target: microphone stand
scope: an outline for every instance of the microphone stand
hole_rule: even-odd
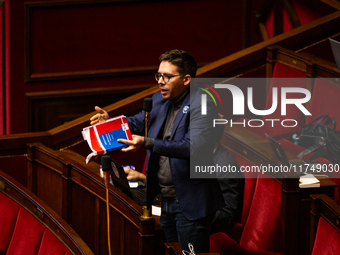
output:
[[[110,224],[109,207],[109,188],[110,172],[104,172],[106,191],[106,201],[107,219],[107,229],[108,241],[108,245],[109,255],[111,255],[111,251],[110,236]]]
[[[151,206],[149,210],[147,207],[147,205],[145,206],[143,206],[143,213],[141,217],[141,218],[145,219],[149,219],[153,218],[152,215],[151,210]],[[148,131],[148,127],[147,129],[149,117],[150,113],[151,112],[147,111],[145,113],[145,137],[147,137]]]
[[[105,163],[105,167],[103,167],[103,157],[107,157],[105,159],[109,158],[112,159],[109,156],[105,155],[103,156],[102,157],[102,169],[104,176],[104,180],[106,188],[106,205],[107,223],[107,229],[108,245],[108,249],[109,255],[111,255],[111,251],[110,232],[110,219],[109,208],[110,210],[109,203],[109,189],[110,175],[110,171],[106,168],[108,167],[107,163]]]
[[[148,131],[147,125],[148,127],[148,123],[150,112],[146,111],[145,114],[145,137],[147,137],[148,132],[147,129]]]

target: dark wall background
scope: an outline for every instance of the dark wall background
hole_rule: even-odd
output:
[[[113,89],[112,103],[155,84],[153,73],[158,69],[158,56],[167,50],[177,48],[186,50],[193,54],[200,66],[231,54],[242,49],[242,26],[244,1],[222,0],[149,1],[80,0],[66,1],[49,1],[5,0],[2,5],[2,27],[3,78],[0,132],[5,135],[30,131],[43,131],[72,118],[76,118],[92,111],[94,105],[101,101],[101,95],[106,94],[103,107],[108,104],[107,91]],[[259,9],[262,1],[258,0],[251,3],[251,45],[260,41],[255,31],[253,21],[254,12]],[[91,98],[92,89],[98,90]],[[72,96],[65,96],[69,90]],[[49,103],[40,104],[44,100]]]

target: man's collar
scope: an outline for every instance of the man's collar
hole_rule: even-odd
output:
[[[189,87],[184,90],[177,96],[173,99],[172,100],[168,100],[171,102],[172,106],[176,107],[180,107],[183,101],[186,96],[190,91],[190,87]]]

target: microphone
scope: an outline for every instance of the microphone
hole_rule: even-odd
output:
[[[152,109],[152,98],[144,98],[143,107],[144,112],[145,110],[145,137],[147,137],[147,126],[149,118],[150,112]]]
[[[111,169],[111,156],[107,155],[103,155],[101,158],[101,164],[103,173],[104,172],[109,172]]]
[[[146,112],[150,112],[152,109],[152,98],[144,98],[143,106],[143,110]]]

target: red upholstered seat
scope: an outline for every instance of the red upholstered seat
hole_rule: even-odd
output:
[[[314,10],[305,5],[304,5],[298,1],[293,1],[293,4],[301,24],[302,25],[304,25],[318,19],[322,17],[322,15]],[[273,37],[273,12],[274,14],[273,10],[269,15],[266,21],[266,28],[268,35],[269,39]],[[284,33],[289,31],[293,29],[293,27],[291,23],[287,13],[285,9],[284,11],[283,24],[283,31]]]
[[[254,193],[255,188],[257,179],[257,174],[255,173],[244,173],[245,177],[243,200],[242,214],[241,221],[236,223],[230,228],[223,230],[224,235],[225,234],[238,243],[240,240],[242,234],[243,228],[247,220]],[[249,162],[245,160],[236,154],[232,152],[230,152],[233,156],[240,166],[253,166]]]
[[[316,118],[327,114],[331,117],[335,118],[337,124],[337,130],[340,130],[340,111],[339,113],[340,105],[340,87],[325,80],[316,77],[315,81],[309,110],[312,114],[311,116],[307,116],[306,123],[309,123]]]
[[[210,240],[210,245],[211,247],[210,252],[217,252],[221,255],[252,255],[250,254],[257,255],[279,255],[279,253],[267,251],[261,251],[247,250],[240,246],[236,241],[232,240],[229,236],[224,233],[219,232],[211,235]]]
[[[256,125],[255,121],[250,122],[251,126],[246,124],[245,128],[257,134],[262,137],[265,137],[265,133],[275,138],[284,137],[291,134],[299,133],[305,123],[305,117],[301,110],[294,105],[288,104],[286,108],[286,115],[284,116],[281,115],[281,105],[282,104],[278,103],[276,110],[272,114],[263,116],[262,120],[264,124],[262,127],[260,122],[258,127],[251,127]],[[278,93],[278,102],[282,102],[281,101],[281,87],[295,87],[306,88],[306,75],[302,72],[287,66],[280,63],[276,63],[274,68],[273,77],[271,84],[269,93],[267,97],[265,109],[270,109],[272,105],[272,98],[273,96],[272,91],[274,87],[277,87]],[[266,121],[266,119],[276,119],[280,120],[287,119],[293,119],[297,121],[298,125],[295,127],[285,127],[281,125],[280,121],[274,121],[274,128],[271,121]],[[300,93],[287,93],[287,99],[301,98],[302,94]],[[296,123],[291,122],[284,124],[287,125],[292,126]],[[290,79],[289,82],[283,78],[298,78],[296,79]],[[240,120],[237,120],[238,123],[244,120],[244,119]],[[248,123],[249,119],[245,119],[246,123]]]
[[[0,245],[0,249],[4,251],[6,251],[7,250],[13,234],[20,206],[12,200],[0,192]]]
[[[31,255],[38,254],[39,249],[40,245],[45,229],[46,228],[35,219],[24,209],[20,208],[18,214],[16,223],[12,238],[8,249],[6,254],[10,255],[13,254],[22,254]]]
[[[245,178],[245,182],[243,200],[242,216],[241,221],[241,225],[243,225],[244,226],[247,220],[250,208],[253,199],[257,178],[257,173],[245,172],[244,174]],[[236,154],[232,152],[231,153],[240,166],[253,166],[250,163]]]
[[[227,235],[221,232],[211,235],[210,240],[210,252],[218,252],[221,254],[279,254],[281,248],[280,245],[280,240],[282,228],[281,223],[281,184],[266,175],[267,178],[258,178],[257,180],[254,195],[248,217],[241,236],[240,242],[238,243]],[[259,174],[259,177],[266,177],[263,175]]]
[[[41,254],[58,255],[71,254],[68,250],[48,229],[17,203],[0,192],[0,254],[13,255],[18,255],[22,254],[29,255],[43,255]]]
[[[47,254],[52,255],[57,255],[62,254],[71,255],[72,253],[68,250],[65,247],[51,232],[46,229],[43,236],[40,247],[38,255],[43,255]]]
[[[14,231],[7,251],[5,255],[14,255],[23,254],[27,255],[46,254],[67,254],[68,250],[50,231],[23,208],[20,208],[18,213]]]
[[[331,225],[323,218],[321,217],[319,220],[316,236],[312,252],[312,255],[329,255],[340,254],[340,233]]]
[[[256,184],[254,196],[248,217],[246,224],[244,228],[240,242],[241,246],[249,250],[273,251],[278,252],[280,251],[280,240],[282,227],[281,224],[281,199],[282,195],[281,186],[277,181],[265,175],[260,174]]]

